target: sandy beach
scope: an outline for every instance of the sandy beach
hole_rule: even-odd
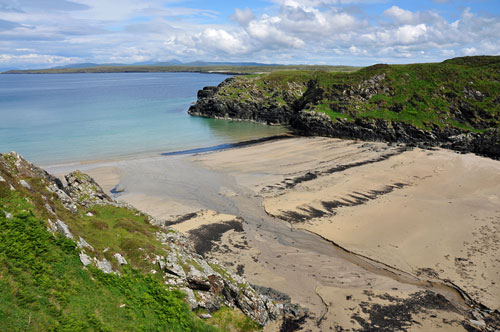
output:
[[[114,197],[129,203],[190,236],[200,254],[214,259],[244,276],[253,284],[274,289],[289,296],[290,300],[309,310],[308,319],[297,323],[298,329],[317,331],[359,331],[367,329],[421,331],[468,331],[470,326],[482,327],[490,318],[487,311],[500,310],[500,162],[470,154],[461,155],[447,150],[408,149],[404,146],[324,138],[303,138],[293,137],[238,148],[195,155],[167,156],[46,168],[52,174],[64,174],[76,168],[93,176],[107,192],[116,189]],[[280,330],[278,325],[269,325],[267,331]],[[475,310],[470,305],[483,306],[483,311]]]

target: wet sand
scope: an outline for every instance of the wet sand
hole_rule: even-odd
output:
[[[500,263],[498,259],[500,207],[500,162],[472,155],[461,155],[445,150],[427,151],[416,149],[408,151],[400,146],[322,138],[292,138],[227,150],[196,155],[158,157],[81,166],[108,191],[119,184],[123,191],[117,197],[179,229],[199,242],[205,256],[213,258],[247,278],[251,283],[272,288],[289,295],[292,301],[310,309],[310,316],[302,326],[304,330],[366,330],[367,326],[377,326],[382,330],[462,330],[471,325],[470,319],[482,319],[481,312],[475,318],[468,313],[470,303],[476,301],[493,310],[500,308]],[[220,234],[203,242],[203,231]],[[473,301],[464,301],[457,290],[463,290]],[[62,173],[62,168],[47,169],[53,173]]]

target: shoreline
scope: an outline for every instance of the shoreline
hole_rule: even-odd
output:
[[[499,199],[495,181],[479,181],[500,176],[500,165],[495,161],[470,154],[464,155],[442,149],[430,150],[413,149],[409,150],[379,142],[365,142],[315,137],[291,137],[196,154],[178,153],[171,155],[86,165],[88,171],[107,192],[119,184],[122,190],[115,197],[132,205],[188,235],[206,256],[218,260],[227,267],[243,275],[253,284],[272,288],[289,295],[293,302],[310,309],[310,316],[304,324],[313,330],[339,327],[354,329],[360,326],[351,318],[358,315],[366,322],[369,318],[361,307],[362,303],[368,303],[372,311],[381,305],[390,305],[384,300],[388,296],[405,301],[422,303],[422,310],[442,296],[449,304],[434,312],[436,319],[417,313],[412,318],[429,329],[435,329],[443,318],[463,324],[450,323],[449,329],[457,330],[468,322],[468,309],[452,294],[446,295],[449,287],[492,309],[496,308],[495,300],[500,291],[493,281],[500,268],[493,256],[480,254],[500,247],[500,240],[494,228],[500,228],[500,217],[494,207]],[[416,280],[414,284],[402,282],[382,271],[355,263],[357,259],[380,262],[381,267],[398,271]],[[432,217],[420,221],[421,200]],[[452,210],[449,201],[460,202],[460,208]],[[468,250],[477,247],[479,251],[459,252],[462,247]],[[214,233],[206,239],[201,234],[207,231]],[[408,229],[418,237],[416,243],[409,234]],[[460,227],[449,227],[458,219]],[[473,276],[483,275],[484,282]],[[460,241],[473,243],[473,247],[466,245]],[[455,210],[461,219],[450,213]],[[390,190],[385,189],[388,185],[396,187]],[[467,218],[471,213],[479,217]],[[351,253],[342,255],[341,249]],[[430,289],[427,281],[435,284]],[[331,243],[339,244],[336,250]]]
[[[137,153],[114,157],[107,159],[86,160],[80,161],[72,161],[53,164],[40,164],[40,167],[47,169],[71,169],[73,166],[86,165],[105,164],[144,159],[149,159],[159,157],[185,155],[191,155],[221,151],[229,149],[235,149],[267,142],[271,141],[297,137],[291,133],[286,133],[284,134],[268,136],[259,138],[241,141],[237,141],[232,143],[226,143],[205,147],[182,150],[176,150],[171,152]]]

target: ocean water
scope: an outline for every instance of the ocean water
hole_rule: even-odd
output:
[[[151,155],[220,145],[255,139],[280,134],[287,131],[283,128],[243,122],[238,122],[192,117],[186,113],[190,104],[196,100],[197,91],[206,85],[217,85],[229,76],[214,74],[183,73],[119,73],[112,74],[0,75],[0,152],[16,151],[29,160],[42,165],[50,165],[84,161],[113,159],[141,155]]]

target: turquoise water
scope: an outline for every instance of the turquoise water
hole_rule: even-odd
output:
[[[196,92],[204,86],[218,84],[229,76],[214,74],[184,73],[120,73],[116,74],[4,75],[0,75],[0,152],[16,151],[31,161],[44,165],[83,161],[109,159],[139,155],[147,155],[212,146],[259,138],[284,133],[284,128],[247,123],[191,117],[187,113],[190,104],[196,100]]]

